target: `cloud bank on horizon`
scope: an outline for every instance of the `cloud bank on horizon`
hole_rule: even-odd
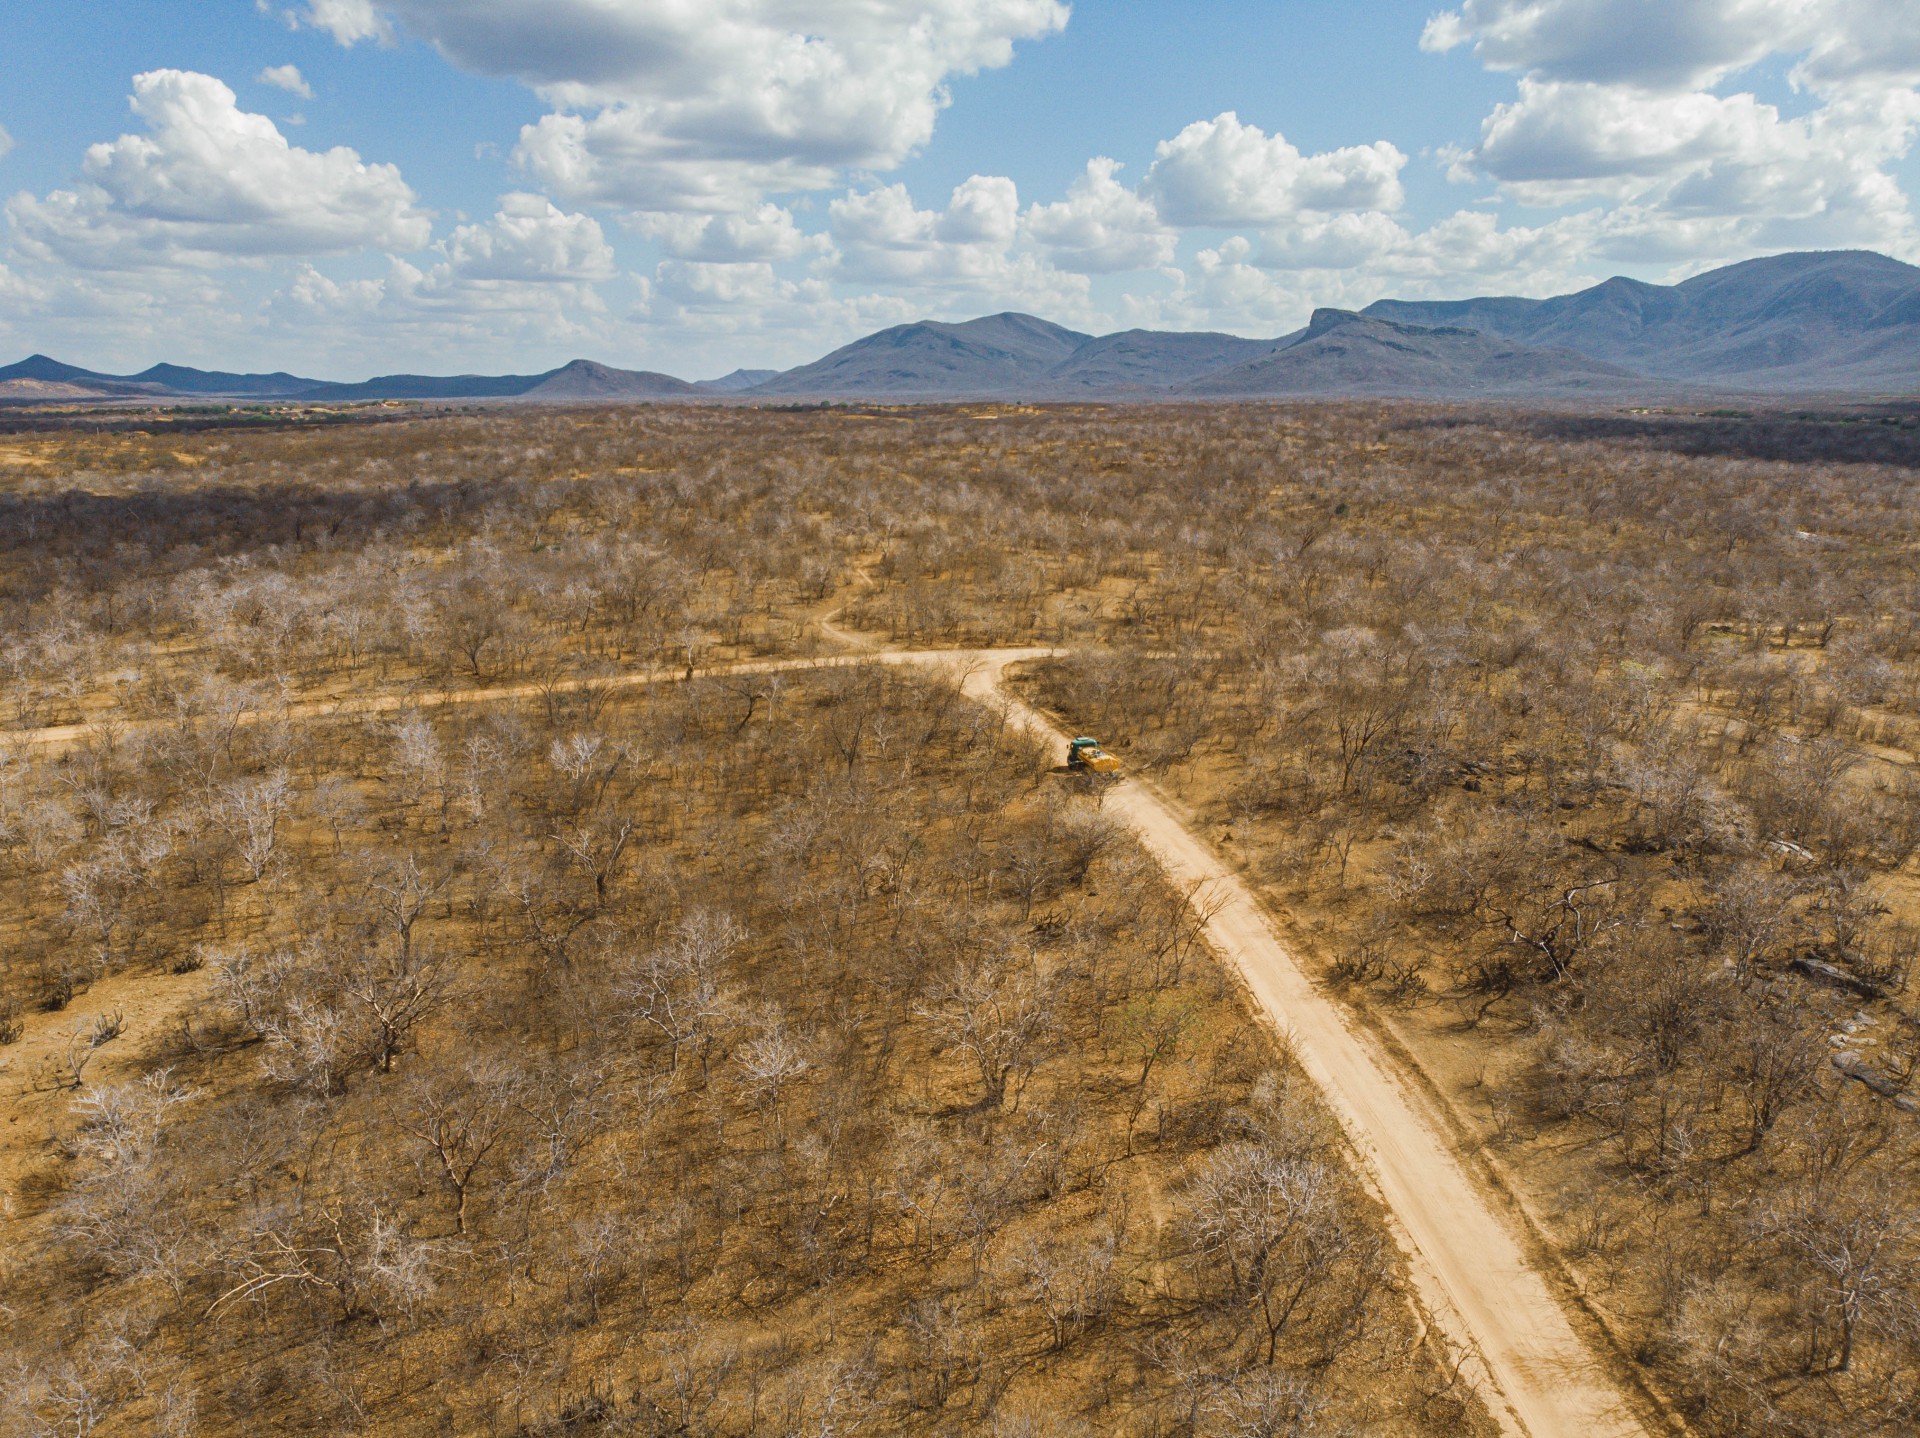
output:
[[[1060,193],[1025,196],[1008,176],[976,173],[945,194],[918,194],[895,175],[928,147],[962,77],[1019,66],[1024,47],[1071,44],[1073,17],[1055,0],[315,0],[258,1],[259,21],[358,53],[422,43],[459,71],[520,85],[544,112],[513,135],[474,132],[467,143],[496,147],[501,168],[494,214],[474,219],[436,208],[433,179],[347,145],[306,148],[212,73],[157,67],[128,77],[133,124],[119,136],[76,137],[67,181],[7,198],[0,250],[0,348],[72,350],[107,368],[180,357],[183,334],[224,367],[302,363],[340,373],[368,367],[507,367],[580,354],[689,372],[736,363],[789,364],[880,324],[1017,308],[1089,330],[1139,325],[1279,334],[1322,304],[1566,290],[1619,271],[1666,279],[1753,255],[1808,248],[1868,248],[1920,261],[1920,230],[1898,173],[1920,127],[1920,34],[1912,0],[1465,0],[1380,43],[1473,59],[1508,91],[1470,134],[1384,138],[1359,132],[1316,152],[1226,110],[1196,116],[1142,155],[1093,154]],[[1452,213],[1414,213],[1407,183],[1426,166],[1462,189]],[[257,83],[313,101],[311,80],[290,62],[259,71]]]

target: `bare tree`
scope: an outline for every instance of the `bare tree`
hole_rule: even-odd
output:
[[[1920,1259],[1913,1246],[1920,1229],[1908,1203],[1880,1173],[1770,1217],[1764,1224],[1812,1281],[1814,1301],[1805,1308],[1804,1350],[1807,1372],[1847,1373],[1853,1368],[1862,1336],[1867,1333],[1910,1344],[1920,1322]]]
[[[51,1087],[84,1088],[86,1069],[105,1045],[120,1037],[124,1030],[124,1017],[117,1012],[97,1015],[91,1022],[83,1021],[74,1025],[66,1035],[57,1060],[50,1056],[41,1058],[37,1081],[47,1081]]]
[[[282,770],[264,777],[232,781],[222,786],[215,811],[218,821],[232,840],[234,848],[254,883],[263,879],[279,852],[281,824],[293,798],[290,777]]]
[[[625,970],[618,989],[626,1002],[628,1019],[655,1033],[667,1046],[669,1071],[677,1071],[682,1050],[691,1048],[700,1060],[703,1079],[707,1076],[714,1043],[736,1004],[722,978],[723,967],[747,940],[746,930],[726,914],[700,912],[683,919],[666,945],[649,953]]]
[[[1010,1083],[1015,1107],[1028,1076],[1051,1054],[1057,1035],[1052,997],[1027,963],[1008,956],[966,961],[959,970],[936,984],[916,1013],[927,1021],[940,1048],[964,1055],[974,1067],[981,1089],[978,1108],[990,1110],[1006,1105]]]
[[[341,977],[341,990],[369,1027],[369,1058],[384,1072],[391,1070],[394,1058],[404,1049],[414,1029],[447,1001],[451,992],[451,976],[444,957],[421,952],[410,945],[394,952],[381,948],[357,951],[346,960]]]
[[[451,873],[429,874],[411,852],[389,864],[367,882],[368,897],[398,942],[403,962],[410,962],[414,945],[414,928],[433,900],[451,880]]]
[[[629,816],[601,814],[586,823],[565,830],[555,836],[565,853],[593,881],[596,907],[604,908],[608,899],[608,885],[638,830],[637,822]]]
[[[1228,1379],[1204,1405],[1202,1421],[1196,1431],[1208,1438],[1314,1438],[1339,1431],[1329,1421],[1327,1396],[1317,1391],[1304,1375],[1280,1372],[1267,1368],[1243,1372]]]
[[[425,1161],[445,1186],[453,1202],[454,1233],[464,1236],[467,1232],[469,1207],[478,1175],[498,1146],[508,1137],[519,1110],[517,1087],[510,1075],[497,1067],[471,1065],[449,1078],[430,1075],[416,1082],[406,1099],[399,1125],[423,1147]]]
[[[197,1236],[179,1189],[177,1177],[165,1171],[159,1154],[173,1111],[195,1096],[162,1068],[133,1083],[93,1089],[74,1101],[79,1148],[84,1167],[63,1209],[60,1230],[117,1275],[160,1278],[178,1299],[184,1291],[187,1264]]]
[[[745,1084],[756,1103],[772,1115],[777,1139],[784,1147],[785,1129],[782,1099],[788,1088],[802,1077],[812,1066],[803,1047],[793,1036],[781,1017],[775,1012],[764,1017],[757,1031],[741,1045],[737,1057]]]
[[[1197,1019],[1191,1002],[1171,1000],[1158,993],[1128,1004],[1117,1017],[1116,1038],[1125,1057],[1139,1068],[1133,1085],[1134,1095],[1126,1126],[1126,1151],[1131,1154],[1135,1127],[1148,1100],[1149,1082],[1157,1065],[1175,1058]]]
[[[260,1301],[280,1291],[322,1295],[330,1299],[341,1322],[391,1306],[410,1307],[432,1292],[434,1277],[428,1252],[385,1210],[373,1204],[341,1202],[269,1218],[225,1259],[230,1281],[205,1311],[210,1318],[243,1301]]]
[[[1259,1338],[1255,1357],[1269,1366],[1276,1362],[1282,1337],[1298,1322],[1318,1327],[1335,1316],[1334,1344],[1350,1336],[1351,1324],[1378,1280],[1377,1240],[1357,1228],[1337,1197],[1337,1177],[1319,1160],[1278,1151],[1257,1143],[1239,1143],[1216,1151],[1195,1178],[1189,1213],[1195,1255],[1218,1265],[1225,1296],[1248,1312]]]
[[[393,728],[394,770],[406,802],[412,805],[431,805],[441,832],[446,830],[451,795],[446,758],[434,728],[416,712],[404,718]]]

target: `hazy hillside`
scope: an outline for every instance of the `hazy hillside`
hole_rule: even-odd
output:
[[[1465,326],[1539,346],[1559,346],[1651,376],[1717,382],[1735,388],[1774,389],[1860,388],[1910,390],[1920,381],[1920,269],[1868,251],[1788,254],[1723,267],[1670,288],[1617,277],[1575,294],[1544,300],[1492,298],[1452,302],[1379,301],[1364,313],[1401,323]]]
[[[781,372],[773,369],[760,369],[742,368],[715,379],[697,382],[693,388],[707,393],[720,394],[736,393],[753,388],[776,377]]]
[[[894,327],[847,345],[813,363],[786,372],[749,392],[758,395],[817,397],[992,395],[1044,387],[1045,376],[1092,338],[1031,316],[1008,313],[957,324],[922,322]]]
[[[672,376],[655,372],[622,370],[584,360],[576,360],[542,379],[524,393],[526,398],[548,400],[646,399],[683,396],[696,393],[696,387]]]
[[[77,399],[100,398],[177,398],[190,397],[343,403],[393,399],[521,398],[537,400],[602,400],[668,398],[696,394],[695,386],[671,376],[652,372],[623,370],[582,359],[540,374],[435,376],[392,373],[356,383],[330,383],[285,373],[234,374],[159,363],[132,377],[105,375],[37,355],[0,370],[0,397]]]
[[[0,368],[0,396],[11,394],[25,395],[56,394],[62,397],[111,396],[133,396],[162,392],[161,387],[134,377],[118,377],[100,374],[61,362],[42,354],[34,354],[19,362]]]
[[[1231,367],[1271,351],[1277,341],[1245,339],[1226,334],[1165,332],[1134,330],[1087,341],[1047,376],[1053,388],[1063,390],[1078,388],[1093,392],[1113,392],[1134,389],[1147,391],[1162,390],[1200,376]]]
[[[1736,264],[1670,287],[1618,277],[1575,294],[1546,299],[1488,297],[1457,301],[1379,301],[1362,312],[1366,319],[1430,332],[1419,336],[1357,325],[1355,316],[1322,310],[1308,331],[1278,339],[1138,331],[1087,339],[1024,315],[1000,315],[962,325],[923,323],[886,330],[760,385],[754,393],[789,397],[1026,398],[1384,394],[1443,396],[1669,391],[1676,384],[1723,391],[1814,390],[1910,391],[1920,385],[1920,269],[1874,253],[1795,253]]]
[[[159,386],[176,393],[269,398],[285,398],[299,395],[314,388],[316,381],[284,372],[265,374],[241,374],[205,371],[177,365],[163,363],[155,365],[133,377],[136,381]]]
[[[1250,397],[1303,394],[1395,394],[1452,395],[1566,392],[1631,387],[1639,381],[1630,371],[1592,361],[1565,349],[1540,349],[1493,338],[1471,329],[1406,325],[1344,311],[1322,309],[1300,336],[1257,359],[1204,376],[1182,387],[1182,393],[1213,397]]]
[[[382,376],[357,385],[319,385],[304,391],[298,398],[325,401],[346,401],[383,399],[516,398],[532,400],[595,400],[676,397],[696,393],[691,385],[668,375],[616,369],[584,360],[576,360],[556,370],[537,375],[435,377],[403,374]]]

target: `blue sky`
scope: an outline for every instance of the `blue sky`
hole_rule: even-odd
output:
[[[1794,248],[1865,247],[1920,261],[1911,197],[1920,178],[1920,4],[1913,0],[1455,0],[1455,4],[1079,0],[268,0],[12,0],[0,73],[0,354],[41,350],[96,368],[131,371],[158,360],[351,378],[386,370],[537,370],[578,355],[694,376],[797,362],[888,322],[1020,308],[1095,332],[1137,325],[1283,334],[1321,304],[1360,306],[1378,297],[1557,292],[1619,272],[1664,281],[1735,259]]]

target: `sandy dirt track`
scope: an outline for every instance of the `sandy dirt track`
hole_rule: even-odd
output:
[[[1647,1432],[1535,1266],[1498,1200],[1454,1155],[1442,1117],[1313,983],[1282,944],[1256,897],[1192,830],[1173,806],[1140,781],[1127,781],[1110,791],[1104,809],[1126,823],[1177,884],[1204,882],[1216,911],[1205,932],[1214,949],[1237,966],[1256,1002],[1289,1042],[1295,1057],[1331,1108],[1399,1229],[1422,1302],[1435,1321],[1477,1356],[1493,1391],[1484,1394],[1506,1431],[1535,1438],[1622,1438]],[[978,699],[1007,700],[1002,674],[1012,657],[984,654],[965,686]],[[1038,712],[1015,700],[1011,705],[1016,720],[1064,745],[1066,736]]]
[[[1628,1438],[1649,1433],[1528,1254],[1502,1200],[1455,1155],[1443,1118],[1417,1087],[1310,980],[1282,943],[1257,898],[1192,830],[1176,808],[1141,781],[1124,781],[1108,792],[1104,808],[1127,824],[1177,884],[1204,882],[1218,907],[1205,932],[1214,949],[1237,966],[1255,1002],[1285,1038],[1341,1125],[1375,1192],[1393,1215],[1422,1305],[1436,1325],[1475,1359],[1483,1394],[1506,1432],[1528,1438]],[[884,650],[827,622],[819,626],[831,639],[859,644],[864,652],[841,656],[748,662],[699,670],[696,677],[721,678],[870,663],[948,665],[962,676],[966,694],[1007,708],[1013,721],[1063,747],[1068,736],[1004,687],[1007,666],[1058,653],[1047,648],[947,651]],[[685,671],[654,670],[596,680],[310,701],[239,715],[237,724],[363,716],[687,680]],[[0,742],[57,750],[82,742],[95,726],[75,725],[0,734]],[[123,731],[154,727],[156,720],[124,724]],[[154,1026],[175,1020],[163,1012]]]
[[[447,690],[424,690],[295,701],[279,706],[243,711],[231,721],[241,728],[272,722],[298,722],[359,717],[591,692],[612,693],[657,684],[860,665],[880,661],[900,663],[953,661],[956,652],[891,650],[882,653],[739,661],[694,669],[654,669],[588,678]],[[119,734],[157,730],[173,721],[156,719],[124,721],[103,720],[30,729],[0,730],[0,749],[10,744],[32,749],[65,750],[103,731],[109,722]],[[1004,663],[1052,654],[1047,648],[992,650]]]

